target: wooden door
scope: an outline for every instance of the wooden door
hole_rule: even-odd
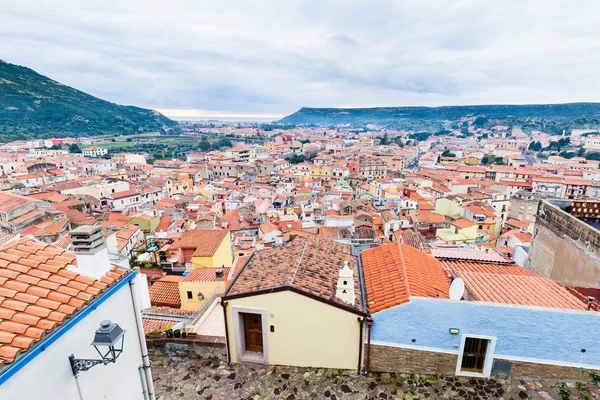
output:
[[[467,337],[465,340],[463,355],[461,366],[461,371],[478,372],[483,372],[488,342],[488,339],[480,339]]]
[[[263,343],[262,324],[261,315],[257,314],[250,314],[246,313],[244,316],[244,326],[245,332],[246,350],[249,351],[259,352],[263,352]]]

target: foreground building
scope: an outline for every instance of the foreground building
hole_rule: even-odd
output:
[[[600,328],[600,316],[597,305],[589,303],[587,298],[575,294],[551,279],[539,277],[507,260],[492,258],[490,254],[476,251],[439,250],[435,258],[407,245],[395,243],[364,251],[361,255],[364,270],[368,303],[373,322],[367,352],[367,368],[382,371],[399,371],[485,377],[505,373],[517,378],[540,378],[581,379],[581,369],[600,370],[600,339],[595,334],[584,334],[574,327],[585,327],[586,331],[595,332]],[[464,284],[458,295],[450,299],[452,290],[448,278]]]
[[[255,362],[267,364],[353,369],[361,369],[364,321],[366,316],[364,299],[359,288],[359,268],[355,258],[350,252],[350,247],[329,240],[298,237],[284,246],[258,252],[243,266],[222,298],[226,321],[226,338],[228,355],[230,362]]]
[[[118,398],[123,399],[154,398],[152,378],[140,315],[140,287],[146,279],[136,279],[135,272],[110,265],[99,228],[74,231],[73,241],[76,255],[27,237],[13,240],[0,246],[0,399],[93,399]],[[91,344],[93,340],[103,354],[108,351],[107,342],[97,334],[101,324],[115,342],[116,353],[106,355],[105,363]]]

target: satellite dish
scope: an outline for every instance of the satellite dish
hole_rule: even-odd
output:
[[[456,278],[452,283],[450,286],[449,292],[449,296],[451,300],[460,300],[464,297],[465,287],[464,282],[462,278]]]

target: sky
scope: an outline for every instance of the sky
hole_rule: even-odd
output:
[[[445,1],[441,0],[370,0],[366,1],[292,0],[265,1],[259,0],[160,0],[23,0],[0,2],[0,59],[29,67],[50,78],[112,102],[155,109],[172,116],[278,118],[304,107],[355,107],[428,105],[556,103],[600,100],[600,1],[508,0]]]

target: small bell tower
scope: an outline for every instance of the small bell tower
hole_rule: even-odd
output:
[[[354,285],[353,272],[348,265],[348,261],[344,261],[344,267],[340,271],[336,289],[335,296],[344,302],[354,306],[355,302],[355,296]]]

